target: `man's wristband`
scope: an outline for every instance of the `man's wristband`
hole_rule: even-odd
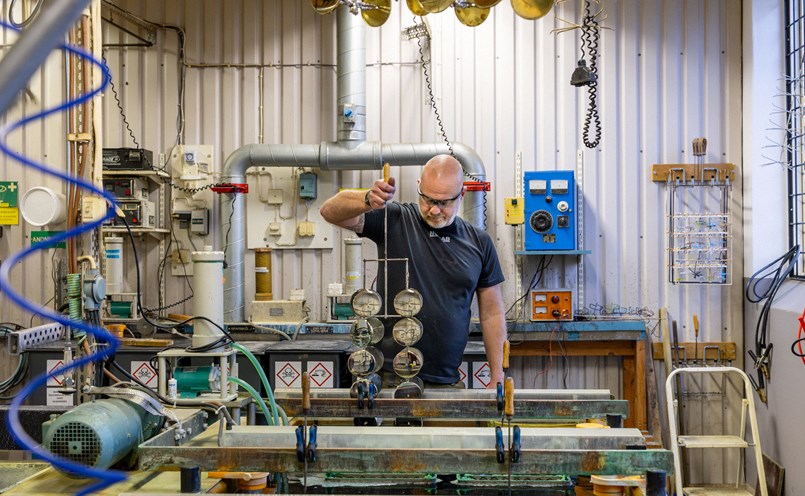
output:
[[[371,192],[371,190],[368,190],[365,195],[364,200],[365,205],[371,207],[370,201],[369,200],[369,196]]]

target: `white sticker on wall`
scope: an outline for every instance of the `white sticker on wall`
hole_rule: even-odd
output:
[[[274,384],[276,388],[301,388],[301,374],[302,368],[301,361],[275,361],[275,367]]]
[[[47,406],[74,406],[74,394],[63,394],[58,391],[59,388],[49,387],[45,389],[47,389],[46,402]]]

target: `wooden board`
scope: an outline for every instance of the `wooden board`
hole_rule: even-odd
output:
[[[764,453],[763,456],[763,462],[766,481],[766,485],[768,490],[768,496],[782,496],[785,469],[775,461],[770,458]],[[760,486],[756,484],[754,495],[759,496],[761,495]]]
[[[690,366],[695,358],[701,364],[702,359],[706,357],[707,363],[711,363],[719,357],[721,362],[731,361],[736,359],[736,343],[732,342],[685,342],[679,344],[678,348],[671,348],[672,357],[678,358],[681,362],[686,359]],[[664,360],[662,343],[653,343],[652,348],[652,355],[654,360]],[[713,348],[710,347],[718,346],[719,353]]]
[[[164,347],[169,346],[173,344],[173,340],[169,339],[145,338],[120,338],[120,344],[124,346],[145,347]]]

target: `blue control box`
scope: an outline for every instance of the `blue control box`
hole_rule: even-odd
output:
[[[525,247],[525,251],[564,250],[575,250],[577,245],[576,194],[574,171],[556,170],[558,171],[531,171],[524,174]]]

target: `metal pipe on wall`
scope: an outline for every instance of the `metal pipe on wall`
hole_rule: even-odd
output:
[[[250,144],[237,149],[226,159],[222,172],[221,182],[240,184],[246,183],[246,171],[252,167],[315,167],[325,170],[381,170],[386,162],[393,166],[420,166],[436,155],[452,153],[445,143],[421,143],[387,144],[365,141],[365,55],[364,24],[360,18],[349,13],[347,7],[341,6],[338,11],[337,47],[338,141],[315,144]],[[225,253],[225,284],[224,288],[225,322],[243,322],[245,314],[245,197],[240,193],[221,194],[215,205],[215,216],[220,222],[219,236],[215,241],[217,249]],[[483,162],[473,149],[460,143],[452,143],[453,153],[468,174],[478,181],[484,181],[486,177]],[[485,221],[484,192],[468,192],[465,196],[463,218],[475,226],[484,229]],[[348,116],[344,109],[352,110]]]

